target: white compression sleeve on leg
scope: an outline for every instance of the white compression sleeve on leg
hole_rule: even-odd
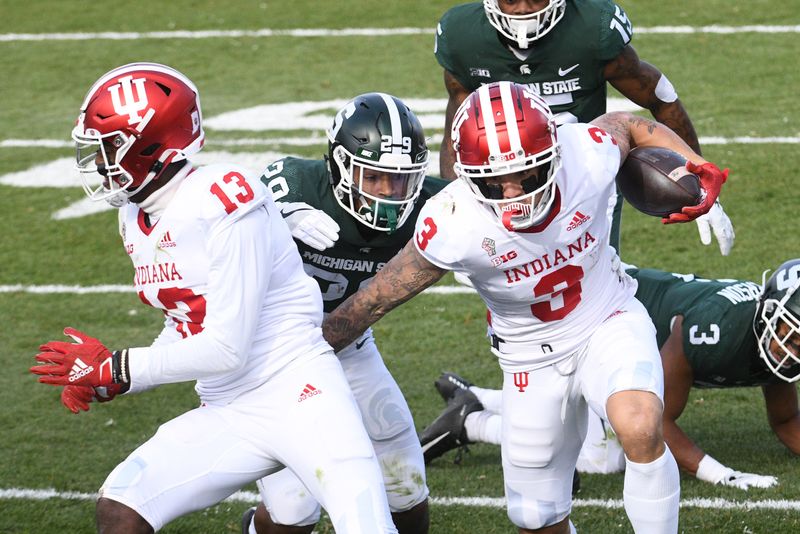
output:
[[[678,531],[678,522],[680,499],[680,482],[678,466],[668,447],[666,447],[664,454],[654,461],[646,464],[636,463],[626,459],[623,498],[626,512],[635,532],[674,534]]]
[[[464,426],[466,431],[468,440],[474,442],[489,443],[499,445],[501,444],[501,432],[502,420],[501,415],[485,410],[469,413],[465,420]]]
[[[481,388],[476,386],[470,386],[469,390],[476,396],[483,406],[484,410],[496,413],[500,413],[502,410],[502,390]]]

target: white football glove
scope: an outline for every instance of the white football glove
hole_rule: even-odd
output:
[[[735,235],[733,225],[718,200],[713,205],[709,212],[695,219],[698,226],[701,242],[705,245],[710,245],[712,241],[711,235],[712,231],[718,242],[721,254],[724,256],[728,255],[734,243]]]
[[[324,212],[302,202],[292,203],[276,202],[288,226],[292,236],[309,246],[317,250],[322,251],[333,246],[338,239],[340,228],[337,222]]]
[[[710,456],[706,455],[700,461],[696,474],[696,477],[701,480],[715,484],[747,490],[751,487],[764,488],[768,488],[774,486],[778,483],[778,479],[774,476],[753,474],[736,471],[721,464]]]

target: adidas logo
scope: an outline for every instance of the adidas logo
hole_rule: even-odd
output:
[[[176,247],[176,243],[171,239],[170,233],[171,232],[167,231],[158,242],[158,248],[161,249],[172,248]]]
[[[71,383],[89,374],[94,371],[94,367],[90,365],[87,366],[81,359],[77,358],[76,359],[72,368],[69,375],[68,380]]]
[[[303,401],[309,398],[322,393],[322,390],[316,388],[310,384],[306,384],[301,394],[298,399],[298,403]]]
[[[583,215],[580,211],[576,211],[571,222],[567,227],[567,232],[575,229],[584,223],[591,219],[591,216]]]

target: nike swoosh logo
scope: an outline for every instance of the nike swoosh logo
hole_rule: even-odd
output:
[[[358,350],[362,347],[363,347],[366,342],[369,341],[366,339],[364,339],[359,342],[356,342],[355,346],[356,350]]]
[[[579,66],[579,63],[578,63],[566,69],[563,69],[559,68],[558,73],[558,75],[562,77],[566,75],[575,69]]]
[[[438,443],[445,438],[451,433],[448,431],[433,440],[432,440],[425,445],[421,447],[423,453],[427,452],[427,451]]]
[[[309,207],[307,208],[297,208],[293,210],[289,211],[281,211],[281,214],[283,218],[285,218],[295,213],[302,211],[304,211],[314,209]]]

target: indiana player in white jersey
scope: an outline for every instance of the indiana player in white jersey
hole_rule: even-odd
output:
[[[99,532],[154,532],[178,516],[216,504],[245,485],[285,467],[290,468],[329,513],[337,533],[394,533],[379,466],[338,360],[321,335],[322,305],[318,285],[304,273],[297,249],[276,205],[256,174],[230,163],[194,168],[187,159],[201,148],[204,140],[198,91],[190,80],[172,68],[148,62],[120,66],[101,77],[89,91],[72,135],[78,147],[78,168],[83,174],[101,174],[102,182],[94,187],[84,180],[88,196],[119,206],[120,234],[135,268],[134,285],[142,302],[165,312],[165,327],[152,346],[110,351],[99,341],[71,328],[64,330],[76,343],[54,341],[43,345],[36,359],[43,364],[30,369],[45,383],[65,386],[61,401],[76,414],[94,400],[107,401],[122,393],[140,392],[161,384],[195,380],[201,406],[168,422],[113,470],[102,486],[95,511]]]
[[[666,126],[626,113],[608,113],[587,124],[556,126],[547,104],[527,88],[508,81],[481,86],[464,101],[455,115],[452,134],[457,157],[455,169],[460,178],[427,202],[417,220],[415,238],[364,287],[325,319],[322,330],[334,349],[339,349],[390,310],[439,280],[449,270],[467,276],[489,308],[492,348],[504,373],[502,453],[508,515],[521,533],[575,531],[569,519],[573,473],[584,433],[587,406],[611,422],[623,446],[627,463],[624,492],[625,510],[636,533],[677,533],[680,488],[677,465],[663,439],[661,426],[663,379],[654,328],[643,306],[634,297],[636,283],[620,268],[618,258],[609,245],[607,208],[619,167],[633,146],[661,146],[677,151],[689,159],[688,168],[699,175],[706,195],[700,205],[686,207],[663,222],[686,222],[710,210],[727,175],[697,154]]]

